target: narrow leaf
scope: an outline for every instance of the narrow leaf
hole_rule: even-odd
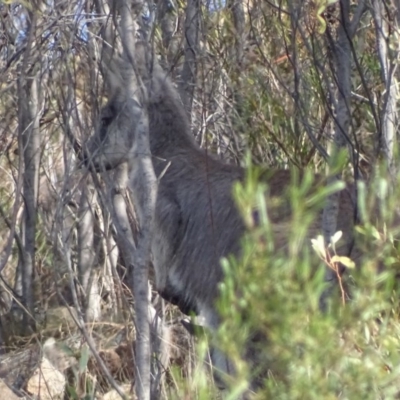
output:
[[[345,267],[350,269],[354,269],[356,265],[355,264],[350,258],[343,256],[334,255],[331,260],[333,262],[338,262],[345,266]]]

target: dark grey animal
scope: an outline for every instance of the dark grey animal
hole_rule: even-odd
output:
[[[232,197],[232,185],[245,177],[242,168],[224,163],[215,159],[198,146],[193,137],[185,111],[178,94],[170,80],[155,62],[150,70],[145,66],[143,50],[138,48],[135,54],[138,67],[148,93],[146,104],[149,120],[150,145],[154,169],[157,176],[165,172],[159,182],[155,221],[155,228],[152,250],[156,289],[164,298],[177,305],[186,314],[193,312],[201,316],[208,327],[216,329],[218,325],[218,315],[215,309],[215,301],[218,296],[218,283],[224,278],[219,259],[230,254],[238,255],[240,251],[240,241],[245,229],[244,224]],[[101,111],[101,124],[88,144],[88,153],[92,155],[91,162],[100,170],[104,168],[111,169],[123,162],[129,162],[134,139],[137,116],[132,114],[127,104],[132,100],[126,90],[126,81],[120,75],[113,78],[112,91],[108,104]],[[340,195],[340,206],[337,229],[343,231],[341,254],[349,254],[352,246],[354,204],[350,190],[343,190]],[[283,197],[290,182],[290,172],[285,170],[270,171],[265,174],[270,197]],[[290,213],[289,207],[281,207],[279,212],[271,212],[272,223],[282,223]],[[226,359],[220,355],[213,359],[214,364],[223,371],[229,372],[230,368]],[[321,215],[311,228],[310,237],[316,236],[321,226]],[[286,240],[286,234],[277,239],[284,247]]]

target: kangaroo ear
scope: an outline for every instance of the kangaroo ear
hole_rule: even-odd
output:
[[[140,76],[143,81],[149,81],[153,76],[155,72],[159,73],[162,72],[159,66],[153,50],[150,44],[143,41],[138,41],[135,45],[135,52],[134,56],[137,69]]]
[[[134,54],[136,65],[140,70],[145,69],[147,65],[146,55],[149,55],[148,52],[151,51],[148,45],[143,41],[137,41],[135,44],[135,54]]]
[[[116,52],[110,53],[112,52],[104,52],[101,62],[101,69],[107,88],[110,97],[118,96],[125,92],[126,82],[124,82],[123,71],[123,61],[121,55]]]
[[[151,71],[152,69],[151,65],[153,57],[153,53],[151,48],[149,44],[143,41],[138,41],[135,45],[135,51],[134,55],[137,71],[141,79],[145,82],[149,80]]]

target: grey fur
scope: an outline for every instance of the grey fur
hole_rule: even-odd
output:
[[[243,172],[241,168],[225,164],[211,157],[197,145],[192,136],[186,114],[175,89],[159,67],[155,65],[151,79],[147,83],[149,98],[147,104],[149,119],[150,145],[153,158],[153,164],[157,177],[166,170],[159,183],[155,222],[155,229],[152,249],[156,278],[156,288],[165,297],[177,303],[186,313],[193,311],[198,313],[206,307],[206,313],[211,313],[218,293],[217,284],[222,278],[222,272],[218,262],[220,258],[232,253],[239,254],[239,242],[244,230],[244,226],[231,195],[233,182],[243,178]],[[124,96],[122,87],[115,86],[110,100],[101,113],[101,123],[95,134],[88,144],[88,153],[93,155],[92,161],[97,168],[114,168],[120,163],[128,160],[131,153],[136,116],[126,114],[126,101],[135,101]]]
[[[155,230],[152,245],[153,262],[155,269],[156,288],[162,296],[178,305],[185,313],[194,312],[202,316],[208,326],[214,329],[218,326],[218,317],[215,308],[215,301],[218,295],[218,283],[224,278],[219,259],[230,254],[238,255],[240,251],[240,239],[244,232],[244,224],[232,197],[232,186],[234,182],[245,178],[243,169],[214,159],[198,146],[193,137],[184,108],[173,85],[158,65],[154,64],[151,73],[146,66],[140,47],[136,54],[140,74],[147,88],[148,98],[145,105],[148,111],[150,144],[155,172],[158,177],[165,171],[159,182],[155,221]],[[102,124],[88,144],[88,152],[93,155],[92,160],[97,168],[115,168],[118,164],[129,160],[137,116],[125,112],[127,101],[133,101],[124,91],[124,81],[115,77],[112,97],[102,111]],[[341,254],[348,254],[352,247],[354,206],[351,190],[343,190],[341,195],[337,229],[343,231]],[[270,196],[282,197],[291,181],[290,172],[282,170],[266,173]],[[291,213],[287,206],[271,213],[272,222],[279,224]],[[310,237],[315,236],[321,227],[321,215],[310,229]],[[220,359],[219,368],[230,370],[227,361],[217,356],[215,360]],[[286,233],[277,238],[283,247],[288,239]]]

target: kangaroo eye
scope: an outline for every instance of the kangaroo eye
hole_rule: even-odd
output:
[[[108,116],[104,116],[103,118],[102,116],[101,123],[102,127],[107,127],[111,124],[112,120],[112,118]]]
[[[107,116],[103,116],[100,121],[99,132],[99,136],[100,140],[104,140],[106,138],[108,130],[108,128],[112,121],[112,118]]]

